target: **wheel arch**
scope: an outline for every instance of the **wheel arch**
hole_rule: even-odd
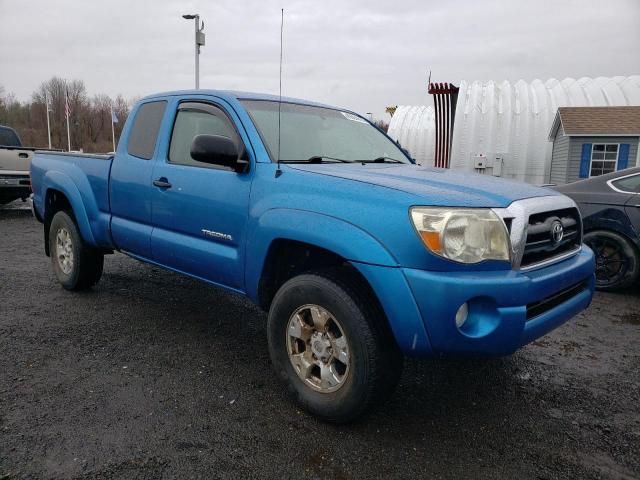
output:
[[[640,240],[638,237],[640,233],[635,231],[626,213],[618,208],[606,208],[583,218],[583,233],[585,234],[599,230],[610,231],[624,236],[628,239],[637,247],[639,247]]]
[[[347,265],[350,261],[397,267],[397,261],[385,247],[375,238],[355,225],[327,215],[292,209],[273,209],[266,212],[258,219],[248,236],[246,252],[252,252],[247,257],[245,273],[246,294],[260,305],[265,306],[265,294],[264,287],[272,272],[274,265],[285,261],[289,258],[294,258],[302,252],[312,261],[311,269],[318,268],[317,259],[321,258],[326,266]]]
[[[606,226],[601,226],[587,229],[585,228],[583,232],[583,238],[588,234],[596,232],[608,232],[616,234],[621,236],[628,241],[635,251],[640,259],[640,239],[635,233],[623,228],[618,228],[614,225],[608,225]]]
[[[96,245],[87,213],[82,197],[78,189],[71,179],[60,172],[52,171],[46,173],[43,183],[45,195],[44,196],[44,222],[45,254],[50,255],[48,244],[50,221],[56,213],[61,210],[70,210],[77,225],[83,240],[92,246]]]
[[[592,228],[584,232],[585,237],[590,234],[612,234],[620,238],[626,242],[627,246],[630,250],[630,254],[633,258],[634,269],[625,272],[621,279],[613,283],[604,284],[597,283],[596,288],[603,290],[615,290],[621,288],[627,288],[637,281],[640,270],[640,246],[637,240],[631,237],[625,232],[619,229],[607,228]],[[591,244],[586,245],[593,249],[596,256],[596,276],[598,279],[599,259],[599,254]],[[623,252],[626,247],[622,245]],[[602,268],[607,268],[604,264]]]

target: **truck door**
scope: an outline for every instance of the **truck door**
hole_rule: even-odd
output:
[[[232,117],[239,122],[230,108],[203,101],[188,100],[178,105],[164,154],[156,162],[153,173],[152,214],[153,229],[151,243],[153,260],[161,264],[191,275],[238,290],[244,290],[243,252],[247,221],[252,170],[247,173],[237,173],[229,169],[196,161],[191,158],[190,149],[193,138],[199,134],[222,135],[232,139],[241,150],[248,146],[248,138],[243,140]]]
[[[151,101],[140,105],[136,111],[132,112],[133,120],[127,131],[124,132],[111,168],[109,187],[110,205],[112,215],[111,230],[113,241],[119,249],[146,258],[151,258],[150,242],[152,229],[151,222],[151,179],[158,134],[166,108],[167,102],[163,101]]]

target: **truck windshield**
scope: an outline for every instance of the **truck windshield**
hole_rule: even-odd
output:
[[[21,143],[17,135],[12,129],[0,127],[0,146],[11,147],[20,147]]]
[[[412,163],[396,144],[365,120],[351,113],[328,108],[288,103],[281,103],[280,134],[280,160],[284,162],[304,162],[308,161],[337,163],[342,162],[367,162]],[[249,113],[265,144],[273,161],[278,160],[278,101],[245,100],[241,102]]]

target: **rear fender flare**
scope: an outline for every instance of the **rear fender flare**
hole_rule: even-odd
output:
[[[43,190],[46,198],[49,190],[56,190],[65,195],[70,204],[81,235],[84,241],[93,246],[97,246],[91,228],[90,220],[85,206],[85,202],[89,202],[96,212],[98,207],[92,199],[83,198],[79,190],[71,178],[62,172],[54,171],[47,171],[43,179]],[[45,219],[47,214],[46,209],[47,207],[45,202]]]

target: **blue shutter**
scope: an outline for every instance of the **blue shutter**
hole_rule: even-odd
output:
[[[630,144],[620,144],[619,148],[618,159],[617,170],[622,170],[628,168],[628,158],[629,154]]]
[[[582,146],[580,169],[579,178],[588,178],[590,173],[590,168],[591,154],[592,144],[588,143],[584,143]]]

